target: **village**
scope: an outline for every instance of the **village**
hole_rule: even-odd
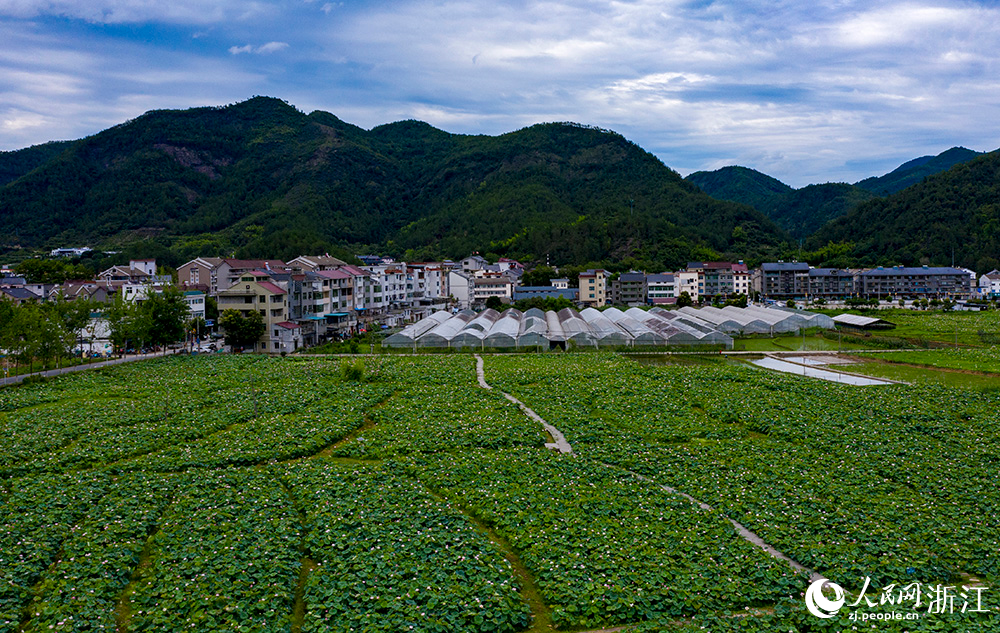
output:
[[[216,316],[228,310],[261,314],[265,332],[246,350],[275,354],[287,353],[376,329],[391,330],[418,322],[439,311],[481,310],[533,299],[556,299],[580,309],[612,306],[668,308],[729,303],[745,307],[748,298],[760,304],[796,302],[801,307],[840,301],[924,305],[930,303],[978,310],[979,302],[1000,298],[1000,270],[978,275],[969,269],[950,267],[882,267],[867,269],[814,268],[803,262],[769,262],[752,269],[743,262],[689,262],[683,270],[655,273],[636,271],[612,273],[604,269],[589,269],[574,277],[551,277],[547,285],[524,285],[525,266],[513,259],[500,258],[494,263],[475,253],[459,261],[402,263],[388,257],[361,255],[359,266],[328,255],[299,256],[291,260],[198,257],[180,266],[174,275],[158,273],[156,260],[138,259],[101,271],[94,279],[72,280],[59,284],[33,282],[6,269],[0,280],[0,298],[16,303],[85,299],[100,307],[118,297],[125,302],[141,302],[169,285],[181,290],[194,328],[189,341],[198,346],[217,327]],[[91,324],[81,336],[80,348],[106,350],[107,333],[97,308]],[[71,257],[89,249],[56,249],[52,257]]]

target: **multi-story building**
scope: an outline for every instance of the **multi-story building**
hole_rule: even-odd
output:
[[[802,262],[763,263],[760,268],[755,271],[752,280],[753,289],[766,298],[776,299],[781,298],[803,298],[807,296],[809,289],[809,264]]]
[[[995,269],[990,272],[983,275],[979,278],[979,288],[980,296],[987,298],[994,299],[1000,298],[1000,270]]]
[[[414,299],[418,301],[429,300],[445,299],[449,296],[448,285],[448,269],[441,264],[435,263],[410,264],[411,273],[414,278]]]
[[[698,271],[685,271],[679,271],[674,274],[675,288],[676,297],[680,297],[685,291],[693,301],[698,302],[701,296],[701,287],[702,283]]]
[[[969,275],[965,270],[949,267],[881,267],[860,272],[860,292],[868,297],[884,298],[893,297],[967,298],[971,292],[971,284]]]
[[[156,264],[155,260],[130,260],[129,266],[114,266],[99,273],[97,279],[108,282],[115,282],[135,284],[139,285],[155,281],[162,281],[162,277],[156,277]]]
[[[808,275],[808,283],[807,298],[846,298],[852,296],[855,292],[855,273],[851,270],[828,268],[810,268]]]
[[[451,270],[448,275],[448,285],[451,297],[455,299],[459,307],[463,309],[470,308],[475,299],[475,288],[477,280],[471,273],[459,270]]]
[[[725,262],[689,262],[685,272],[694,272],[698,274],[698,297],[727,297],[733,294],[748,294],[750,287],[750,274],[746,265],[741,261],[737,263]]]
[[[673,274],[668,273],[646,274],[646,300],[648,304],[659,305],[668,304],[676,302],[675,286],[675,278]]]
[[[645,304],[646,300],[646,273],[635,271],[630,271],[625,273],[621,273],[616,279],[611,280],[611,302],[615,305],[620,305],[637,306]]]
[[[206,287],[209,296],[217,296],[221,290],[230,288],[246,273],[256,270],[269,270],[280,271],[286,269],[286,264],[280,260],[245,260],[199,257],[184,264],[178,268],[178,281],[182,287]]]
[[[498,297],[505,303],[509,303],[513,297],[513,290],[514,286],[513,282],[509,276],[501,273],[485,273],[480,270],[474,275],[475,281],[473,295],[473,302],[484,302],[490,297]]]
[[[607,305],[608,298],[608,286],[607,282],[609,275],[608,271],[601,269],[589,269],[579,275],[579,300],[582,305],[589,307],[602,307]]]
[[[238,310],[245,318],[252,311],[260,312],[265,324],[265,332],[255,344],[252,351],[271,353],[290,352],[296,350],[299,343],[298,325],[288,320],[288,292],[272,281],[267,271],[251,271],[238,278],[232,286],[218,292],[218,305],[220,313],[230,309]]]
[[[204,292],[198,291],[184,291],[183,296],[189,312],[189,318],[194,319],[200,319],[204,320],[206,317],[206,296]]]
[[[212,257],[198,257],[184,264],[178,268],[178,283],[183,288],[204,288],[212,297],[217,293],[216,272],[223,259]]]
[[[346,262],[327,254],[319,256],[301,256],[287,262],[287,266],[291,268],[299,268],[305,271],[314,271],[334,270],[342,266],[346,265]]]

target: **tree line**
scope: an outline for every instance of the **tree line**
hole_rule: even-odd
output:
[[[118,294],[108,303],[104,304],[85,299],[67,300],[61,298],[43,303],[28,302],[18,305],[8,300],[0,300],[0,352],[6,356],[6,369],[13,368],[15,375],[19,368],[27,367],[30,373],[38,363],[42,369],[61,365],[63,361],[83,353],[83,339],[91,340],[96,334],[94,317],[101,315],[107,324],[109,339],[115,352],[165,346],[183,339],[192,323],[187,305],[180,290],[169,285],[156,293],[150,287],[147,299],[140,301],[126,301]]]

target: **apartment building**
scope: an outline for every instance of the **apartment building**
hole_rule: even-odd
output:
[[[609,272],[603,269],[589,269],[579,275],[579,300],[582,305],[589,307],[602,307],[607,305],[609,297],[608,288],[608,282]]]
[[[298,341],[295,330],[299,327],[289,320],[287,291],[272,281],[267,271],[250,271],[242,276],[230,287],[218,293],[218,305],[220,313],[230,309],[238,310],[245,317],[252,311],[258,311],[263,318],[266,328],[264,333],[254,345],[253,351],[269,353],[291,352],[297,349]]]
[[[647,277],[645,273],[636,271],[630,271],[625,273],[621,273],[617,278],[611,281],[611,300],[614,305],[619,305],[638,306],[646,303],[646,297],[647,293],[646,282]]]
[[[675,275],[668,273],[646,274],[646,299],[647,303],[655,305],[662,305],[676,302],[675,285]]]
[[[890,296],[944,298],[967,298],[971,292],[971,282],[968,272],[962,269],[949,267],[880,267],[863,271],[859,275],[861,293],[869,297],[886,297]]]

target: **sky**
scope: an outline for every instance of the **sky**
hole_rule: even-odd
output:
[[[406,119],[419,119],[451,133],[496,135],[541,122],[570,121],[612,129],[646,149],[682,175],[736,164],[754,168],[795,187],[824,182],[851,182],[888,172],[907,160],[961,146],[984,152],[1000,148],[1000,2],[881,2],[877,0],[618,1],[342,0],[0,0],[0,150],[13,150],[48,141],[83,138],[151,110],[231,104],[260,94],[280,98],[306,113],[322,109],[363,128]]]

